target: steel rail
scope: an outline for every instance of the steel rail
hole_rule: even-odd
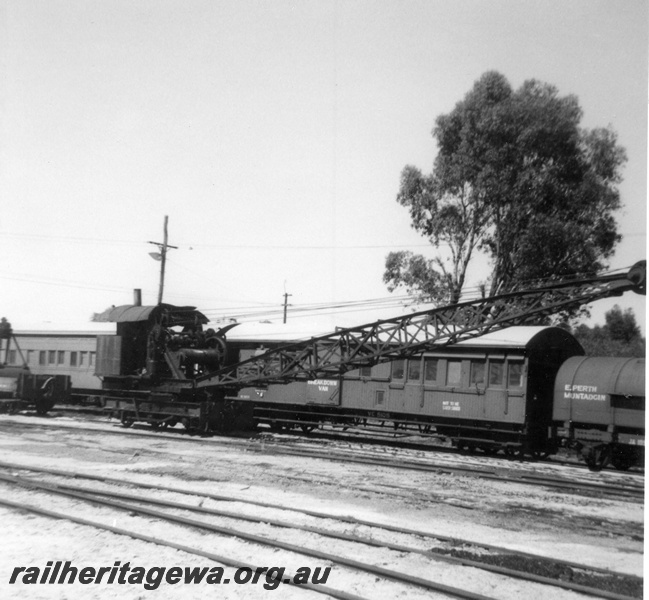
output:
[[[328,561],[358,570],[374,574],[397,582],[415,586],[468,600],[496,600],[491,597],[406,574],[396,571],[330,553],[276,540],[242,531],[207,523],[192,519],[162,512],[137,505],[103,499],[99,497],[76,492],[68,491],[52,486],[23,480],[9,476],[0,476],[1,480],[14,483],[21,486],[34,488],[61,495],[102,505],[132,513],[140,513],[151,517],[221,534],[252,542],[264,546],[276,547],[287,551]],[[632,600],[627,597],[619,597],[614,600]]]
[[[550,487],[580,491],[587,493],[594,491],[600,493],[629,498],[640,501],[644,500],[644,486],[625,486],[561,480],[548,478],[531,474],[522,474],[511,477],[504,477],[497,474],[495,468],[482,468],[467,466],[430,463],[420,463],[402,460],[396,461],[378,457],[372,458],[342,454],[333,450],[326,451],[304,448],[299,450],[289,445],[284,446],[275,442],[269,444],[261,443],[265,447],[259,451],[271,454],[297,456],[302,456],[323,460],[365,464],[390,468],[413,470],[425,472],[439,472],[464,474],[489,480],[519,483],[525,485],[543,485]],[[149,437],[153,434],[125,430],[107,431],[90,428],[64,427],[69,431],[83,431],[107,433],[114,435],[121,435]],[[175,441],[206,443],[203,439],[194,437],[186,438],[169,437]],[[161,439],[160,434],[156,434],[156,439]],[[251,449],[247,442],[247,448]]]
[[[66,520],[78,524],[91,527],[120,535],[185,552],[189,554],[200,556],[232,568],[248,568],[256,571],[259,566],[243,561],[235,561],[227,557],[152,536],[142,534],[126,529],[90,520],[73,515],[50,510],[35,506],[13,502],[4,498],[0,497],[0,505],[17,510],[31,513],[60,520]],[[342,591],[320,584],[299,584],[293,582],[294,575],[283,579],[281,583],[289,585],[293,585],[333,597],[342,600],[368,600],[360,596]]]
[[[63,489],[93,496],[104,496],[149,504],[203,514],[272,525],[278,527],[303,531],[319,535],[366,545],[385,548],[394,551],[421,555],[434,560],[475,568],[506,576],[583,593],[610,600],[626,600],[630,597],[585,585],[538,575],[523,571],[502,567],[479,561],[451,556],[435,550],[422,550],[405,545],[386,542],[363,536],[336,532],[317,527],[296,524],[283,520],[266,517],[257,517],[229,511],[152,498],[144,498],[138,495],[108,490],[93,490],[83,487],[64,484],[52,484]],[[7,480],[0,474],[0,480]],[[553,559],[545,559],[551,563]]]
[[[552,487],[587,492],[597,491],[606,494],[618,495],[640,500],[644,500],[644,490],[640,488],[634,489],[612,489],[607,486],[585,482],[578,482],[522,475],[510,477],[499,476],[496,472],[482,469],[475,467],[453,466],[433,464],[420,464],[410,461],[395,461],[376,458],[354,457],[330,451],[324,452],[310,449],[278,448],[274,446],[265,448],[266,453],[274,453],[284,455],[299,456],[353,463],[364,464],[383,467],[430,472],[442,472],[466,475],[488,480],[510,482],[528,485]]]
[[[263,430],[256,432],[260,434],[279,434],[299,438],[305,437],[313,443],[319,440],[354,442],[354,444],[383,445],[396,448],[437,452],[454,456],[463,454],[455,448],[427,443],[443,436],[439,434],[422,432],[409,427],[427,424],[419,421],[400,421],[408,427],[396,429],[390,425],[378,426],[367,425],[357,429],[353,423],[333,423],[325,424],[326,428],[316,427],[307,433],[294,430],[279,431]],[[584,463],[555,458],[549,459],[504,455],[474,454],[478,458],[490,459],[494,458],[514,462],[523,461],[534,464],[564,465],[584,471],[588,468]],[[618,489],[621,496],[627,492],[641,496],[644,492],[644,484],[639,486],[631,485],[614,486],[606,484],[605,489]],[[67,406],[57,406],[55,410],[62,412],[85,413],[104,416],[102,409],[86,409]],[[321,425],[315,421],[291,420],[264,416],[260,421],[267,422],[289,423],[296,425]],[[623,475],[630,478],[644,477],[644,472],[626,471]],[[346,416],[380,422],[381,418],[356,415],[345,415]],[[405,438],[414,436],[424,438],[425,442],[410,441]],[[622,473],[611,469],[598,474],[617,473]],[[186,431],[174,430],[170,434],[178,433],[182,435]],[[160,431],[156,430],[156,437],[160,437]],[[530,478],[543,476],[529,475]],[[277,412],[296,412],[286,410]],[[131,435],[138,435],[132,430]],[[501,430],[509,434],[509,430]]]
[[[190,491],[169,486],[89,474],[76,473],[63,470],[29,466],[13,463],[0,462],[0,468],[29,471],[71,478],[78,478],[124,485],[138,486],[142,488],[194,496],[198,496],[218,501],[229,502],[237,502],[267,508],[299,513],[318,518],[336,520],[352,524],[377,528],[396,533],[412,535],[445,542],[455,545],[467,545],[495,552],[541,561],[551,561],[557,565],[594,572],[607,576],[614,576],[635,577],[635,576],[571,561],[551,558],[541,555],[513,550],[506,547],[493,545],[455,537],[432,533],[361,519],[347,515],[339,515],[307,509],[290,507],[280,504],[200,491]]]

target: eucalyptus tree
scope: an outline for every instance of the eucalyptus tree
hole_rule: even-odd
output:
[[[485,73],[450,113],[438,116],[432,134],[439,148],[429,175],[410,165],[403,168],[397,201],[409,210],[413,228],[426,238],[437,251],[432,259],[408,252],[391,252],[386,259],[384,281],[391,291],[403,287],[423,300],[457,303],[464,288],[468,266],[479,253],[487,256],[491,268],[484,282],[485,292],[491,295],[533,285],[534,281],[591,273],[602,270],[620,238],[614,214],[621,204],[618,186],[626,155],[611,127],[590,129],[581,128],[582,111],[575,95],[560,96],[555,86],[530,79],[515,91],[503,75],[494,71]]]

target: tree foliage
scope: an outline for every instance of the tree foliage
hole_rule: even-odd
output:
[[[576,274],[592,274],[604,268],[619,239],[614,213],[620,207],[620,170],[627,158],[612,129],[580,129],[582,113],[576,96],[560,96],[554,86],[529,79],[515,92],[502,74],[487,71],[450,113],[438,117],[432,133],[439,146],[431,174],[425,175],[413,165],[404,167],[397,201],[409,210],[413,228],[428,239],[440,253],[431,260],[402,251],[388,254],[384,279],[390,290],[403,287],[427,299],[457,302],[463,289],[469,264],[477,253],[483,253],[490,259],[489,294],[496,294],[531,285],[532,280],[561,278]]]
[[[631,308],[623,311],[616,305],[605,314],[605,326],[596,325],[592,328],[582,324],[575,328],[573,333],[582,345],[588,356],[624,356],[641,358],[645,356],[645,350],[646,344]]]

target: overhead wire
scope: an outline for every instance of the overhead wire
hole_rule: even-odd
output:
[[[209,248],[242,250],[243,249],[272,250],[276,249],[283,250],[305,250],[309,249],[320,250],[327,250],[338,249],[342,250],[357,249],[407,248],[412,247],[430,247],[430,243],[402,244],[378,244],[324,245],[310,244],[305,245],[295,244],[234,244],[191,242],[181,242],[174,242],[178,249],[186,249]],[[38,234],[7,232],[0,231],[0,237],[22,238],[36,240],[94,244],[101,243],[109,243],[134,245],[147,244],[142,240],[133,240],[109,238],[97,238],[74,236],[67,236],[47,234]]]
[[[362,312],[391,308],[409,308],[430,303],[415,294],[402,296],[389,296],[381,298],[296,305],[290,305],[291,318],[304,318],[316,315],[329,315],[344,312]],[[203,309],[202,312],[214,319],[233,318],[243,320],[251,320],[276,317],[283,314],[284,306],[279,304],[249,300],[218,299],[222,302],[234,303],[236,306]],[[98,290],[124,293],[131,290],[123,287],[90,284],[53,278],[33,277],[10,273],[0,273],[0,279],[81,289]],[[334,249],[412,247],[417,245],[400,246],[392,244],[386,245],[332,246],[269,245],[257,246],[253,245],[205,244],[193,244],[194,247],[270,249],[280,248],[291,249]],[[105,239],[32,234],[25,234],[0,232],[0,236],[17,237],[40,240],[49,240],[56,239],[75,243],[96,242],[126,244],[144,244],[147,242],[131,240]],[[484,286],[466,286],[462,292],[461,301],[475,300],[484,293]],[[518,282],[518,287],[531,287],[559,280],[555,277],[549,277],[525,280]],[[179,262],[172,260],[168,261],[204,279],[206,273],[198,273]],[[618,273],[631,267],[625,267],[611,270],[599,274],[609,274]],[[570,277],[574,279],[589,276],[577,274]],[[430,243],[421,245],[430,248]]]

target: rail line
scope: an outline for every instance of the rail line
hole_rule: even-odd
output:
[[[616,499],[626,499],[636,502],[644,502],[644,477],[638,485],[625,485],[610,483],[597,483],[531,473],[525,470],[481,465],[452,465],[431,460],[416,460],[405,458],[388,458],[357,449],[347,448],[343,451],[330,448],[325,449],[302,446],[298,448],[293,440],[288,443],[262,437],[255,439],[249,437],[243,438],[205,438],[155,433],[155,440],[169,439],[183,443],[205,443],[243,447],[248,451],[271,455],[301,456],[323,460],[433,473],[444,473],[477,478],[499,482],[512,483],[531,486],[543,486],[550,489],[570,491],[589,496],[597,494],[601,497],[610,497]],[[71,431],[86,433],[141,437],[150,439],[153,435],[147,431],[119,428],[113,429],[70,426],[60,424],[50,425],[20,423],[21,428],[57,427]]]
[[[297,427],[273,429],[273,427],[258,430],[257,434],[283,435],[300,439],[306,435],[311,440],[343,441],[358,444],[378,445],[388,447],[421,451],[429,451],[453,455],[462,455],[462,451],[440,443],[440,434],[417,430],[416,422],[409,422],[411,428],[400,427],[396,428],[386,425],[374,428],[368,425],[356,430],[353,424],[322,424],[318,422],[298,421],[285,419],[277,422]],[[554,456],[548,458],[523,456],[517,452],[510,454],[498,454],[496,458],[513,462],[525,462],[535,464],[565,465],[588,472],[587,465],[577,459],[571,460]],[[105,416],[103,409],[92,407],[82,407],[70,405],[55,406],[54,411],[79,415]],[[468,451],[469,456],[491,458],[497,455]],[[637,469],[627,471],[623,475],[636,476],[643,476],[644,472]],[[610,469],[610,473],[618,473],[617,470]],[[365,419],[369,421],[380,421],[377,419]],[[305,425],[307,430],[298,430]],[[413,436],[420,439],[412,440]]]
[[[398,498],[406,502],[416,501],[447,506],[463,510],[481,510],[482,504],[473,500],[449,496],[442,491],[427,487],[414,487],[406,483],[402,485],[386,484],[376,486],[360,484],[354,480],[345,482],[333,481],[325,477],[321,478],[316,474],[305,476],[288,473],[278,465],[276,477],[299,484],[325,486],[337,491],[343,489],[351,492],[370,493],[379,496]],[[579,530],[586,532],[591,532],[599,537],[603,533],[642,542],[643,538],[642,529],[631,528],[627,526],[621,526],[615,521],[600,519],[593,521],[592,519],[575,517],[579,522]],[[243,449],[244,453],[251,453],[263,456],[272,456],[272,453],[266,451],[262,443],[262,448],[246,446]],[[544,519],[557,522],[565,518],[564,514],[550,511],[543,514]],[[149,446],[146,453],[150,455],[157,455],[163,451]],[[124,454],[124,449],[103,448],[104,452]],[[530,509],[523,506],[517,506],[516,511],[522,514],[528,513]],[[489,511],[495,514],[499,512],[504,514],[503,509],[493,505]],[[219,443],[219,450],[227,450],[226,445]],[[84,448],[90,447],[84,443],[79,447]],[[432,474],[444,472],[432,470]],[[537,512],[532,512],[530,517],[534,517]],[[67,442],[68,447],[71,443],[76,445],[76,442]],[[132,447],[127,453],[134,452]]]
[[[263,546],[278,548],[299,554],[314,557],[405,584],[443,593],[455,597],[470,600],[494,600],[487,596],[441,584],[421,578],[404,574],[397,571],[328,553],[271,539],[243,531],[216,525],[159,511],[134,504],[130,504],[115,500],[102,498],[97,491],[75,492],[49,485],[37,483],[15,477],[3,476],[0,479],[6,483],[13,483],[20,486],[57,494],[132,513],[138,513],[165,521],[177,523],[196,529],[208,531],[241,539]],[[0,504],[14,508],[105,529],[109,529],[103,524],[82,519],[69,514],[57,513],[0,499]],[[316,589],[315,586],[309,588],[330,595],[336,598],[359,598],[333,589]],[[124,529],[117,530],[111,527],[111,531],[139,539],[145,539],[140,534]],[[158,538],[150,538],[146,540],[170,546],[171,544]],[[190,510],[194,512],[206,512],[191,506],[183,506],[183,510]],[[183,546],[184,550],[196,554],[203,553],[194,548]],[[234,566],[242,565],[228,559],[223,564]],[[208,557],[223,563],[221,556],[213,555]],[[150,499],[138,498],[139,502],[155,503]],[[614,600],[627,600],[627,597],[618,597]],[[292,583],[284,579],[281,583]],[[175,509],[180,506],[176,502]]]
[[[584,593],[597,597],[621,600],[640,596],[642,585],[642,579],[572,562],[554,560],[535,555],[468,541],[346,517],[239,498],[177,489],[173,487],[88,475],[53,469],[42,469],[10,463],[0,463],[0,468],[71,478],[80,478],[133,486],[146,490],[153,489],[229,502],[236,502],[300,513],[318,518],[352,523],[449,543],[449,548],[441,550],[423,550],[405,545],[384,542],[369,537],[342,533],[318,527],[301,525],[265,516],[257,517],[235,512],[146,497],[114,489],[90,489],[63,483],[46,483],[12,475],[0,475],[0,479],[5,483],[56,494],[179,523],[187,526],[198,527],[222,534],[330,561],[404,583],[446,593],[459,598],[485,598],[480,595],[371,565],[237,530],[160,512],[145,505],[152,505],[177,510],[273,525],[277,527],[295,529],[318,535],[371,546],[387,548],[396,552],[422,555],[432,560],[477,568],[497,574]],[[518,569],[507,568],[472,557],[470,552],[456,548],[471,546],[486,550],[510,557],[510,562],[519,562]],[[543,564],[545,570],[558,569],[563,577],[569,569],[570,578],[597,579],[605,588],[529,573],[531,563]],[[622,584],[630,590],[639,590],[631,596],[614,592]]]

